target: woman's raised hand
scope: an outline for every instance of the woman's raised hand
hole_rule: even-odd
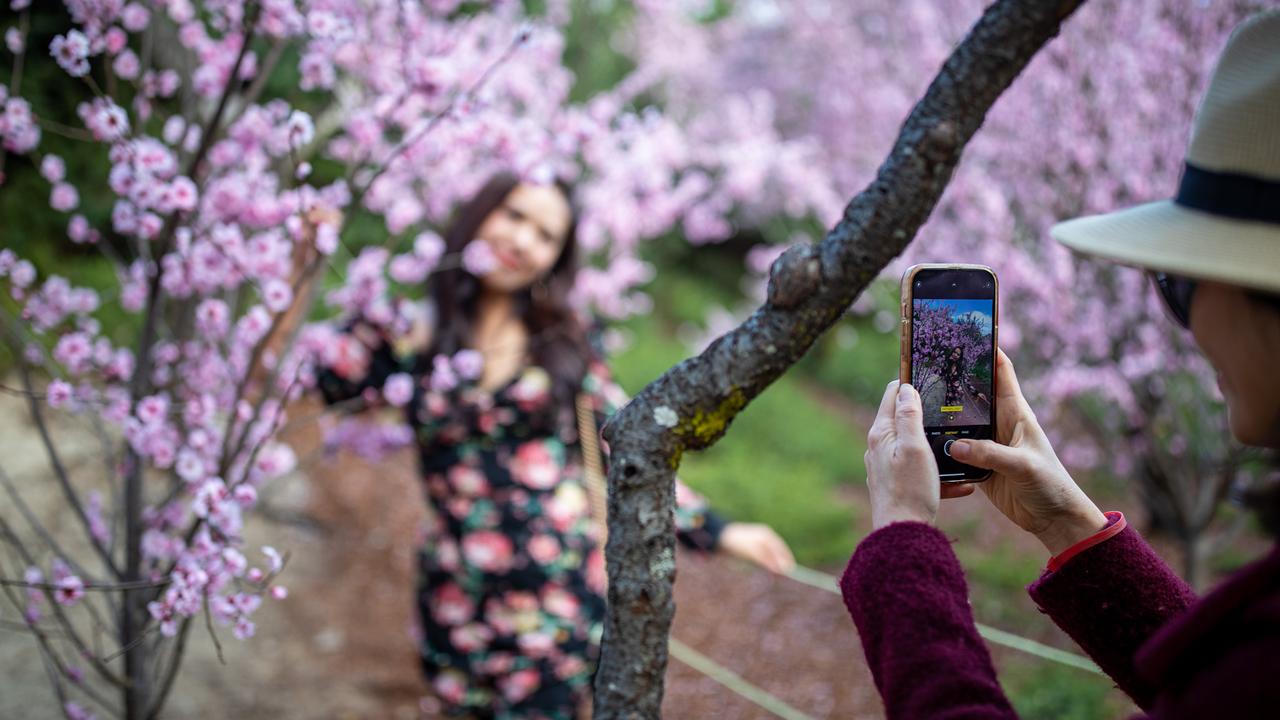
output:
[[[937,465],[923,428],[923,413],[920,394],[911,385],[901,385],[896,379],[887,386],[875,419],[868,433],[867,450],[864,455],[870,499],[873,528],[878,529],[897,521],[914,521],[933,524],[941,497],[958,497],[973,493],[972,485],[941,485]]]
[[[995,392],[997,425],[996,440],[958,440],[951,448],[951,456],[961,462],[993,471],[993,475],[981,485],[992,503],[1016,525],[1037,536],[1054,556],[1106,526],[1106,517],[1078,486],[1063,466],[1021,392],[1012,363],[1001,350],[997,359]]]
[[[794,556],[785,541],[768,525],[754,523],[732,522],[723,527],[719,539],[720,551],[751,562],[773,572],[781,574],[789,573],[795,566]]]

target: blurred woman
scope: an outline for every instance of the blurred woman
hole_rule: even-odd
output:
[[[338,340],[337,361],[319,380],[329,402],[379,394],[404,406],[418,443],[422,482],[432,516],[420,557],[418,601],[422,631],[422,667],[451,717],[573,719],[588,691],[598,651],[605,608],[603,559],[583,482],[584,460],[576,409],[588,407],[595,428],[626,399],[588,343],[586,330],[567,300],[576,273],[575,215],[566,186],[523,183],[513,176],[499,174],[460,209],[444,240],[449,258],[474,253],[473,240],[482,238],[487,262],[440,272],[431,280],[429,310],[413,332],[395,332],[358,318]],[[695,493],[678,486],[678,538],[689,547],[727,552],[781,573],[794,563],[786,544],[767,526],[722,521]]]
[[[996,369],[997,442],[958,440],[950,456],[995,473],[981,485],[990,501],[1015,524],[1038,537],[1052,555],[1044,574],[1028,588],[1032,597],[1151,718],[1274,718],[1280,703],[1280,545],[1201,600],[1154,552],[1118,512],[1103,513],[1073,481],[1054,451],[1021,392],[1011,361],[1001,352]],[[1241,25],[1229,40],[1199,112],[1177,198],[1104,215],[1074,220],[1054,227],[1053,235],[1076,250],[1148,269],[1173,318],[1190,332],[1217,374],[1235,439],[1252,446],[1280,449],[1280,152],[1280,12],[1269,12]],[[890,718],[989,718],[1014,716],[974,624],[961,568],[945,536],[932,527],[940,497],[968,494],[974,486],[939,488],[938,470],[923,431],[919,393],[895,382],[889,386],[870,434],[866,459],[875,530],[857,548],[841,581],[845,602],[861,634],[866,655]],[[1270,530],[1280,533],[1280,487],[1269,488],[1252,499]]]

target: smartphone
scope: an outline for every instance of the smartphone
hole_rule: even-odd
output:
[[[991,472],[953,460],[949,450],[957,439],[990,439],[995,437],[996,410],[994,398],[998,319],[998,281],[995,272],[988,266],[961,264],[920,264],[910,267],[903,276],[901,288],[901,352],[900,381],[913,384],[922,397],[925,432],[935,456],[943,483],[979,482],[988,478]]]

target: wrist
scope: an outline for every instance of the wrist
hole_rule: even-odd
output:
[[[1087,507],[1083,507],[1073,512],[1059,516],[1043,532],[1037,533],[1037,537],[1052,555],[1056,556],[1074,545],[1104,529],[1108,523],[1107,517],[1090,502]]]
[[[897,522],[918,522],[930,525],[934,524],[935,514],[919,509],[898,506],[885,509],[879,512],[873,512],[873,530],[877,530]]]

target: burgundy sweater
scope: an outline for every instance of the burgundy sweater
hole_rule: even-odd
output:
[[[1280,548],[1238,573],[1200,601],[1131,527],[1114,536],[1078,554],[1055,572],[1047,571],[1028,588],[1033,600],[1088,653],[1152,719],[1280,717]],[[1016,718],[997,681],[989,654],[975,627],[962,569],[944,534],[924,523],[899,522],[872,533],[858,546],[840,582],[845,602],[861,636],[866,657],[889,718]]]

